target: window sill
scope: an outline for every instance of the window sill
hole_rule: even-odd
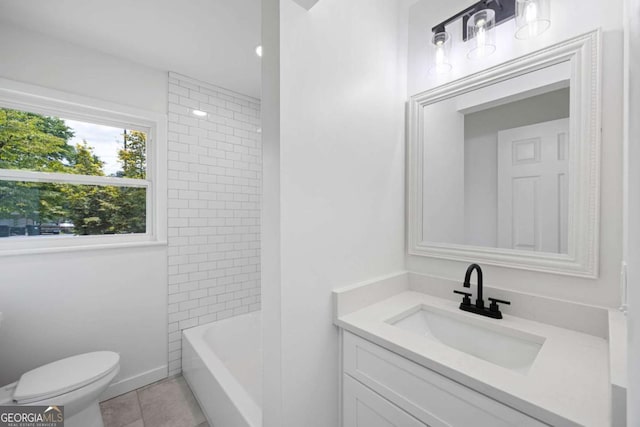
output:
[[[43,254],[56,254],[61,253],[80,252],[125,249],[161,247],[167,246],[167,241],[136,241],[134,242],[100,243],[96,244],[81,244],[69,246],[36,247],[16,249],[0,249],[0,258],[15,256],[19,256]]]

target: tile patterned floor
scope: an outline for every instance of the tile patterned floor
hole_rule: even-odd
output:
[[[101,410],[105,427],[210,427],[205,418],[193,394],[182,376],[178,376],[152,384],[101,403]]]

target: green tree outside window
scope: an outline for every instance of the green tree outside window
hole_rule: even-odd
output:
[[[34,225],[71,221],[74,225],[73,233],[80,235],[142,233],[146,232],[146,192],[144,188],[0,181],[0,219],[23,220]],[[74,132],[62,119],[14,110],[0,108],[0,169],[16,169],[46,172],[54,172],[96,176],[104,176],[104,164],[94,152],[87,142],[73,146],[69,142],[74,136]],[[124,130],[123,135],[123,148],[117,153],[122,169],[115,176],[136,179],[146,179],[146,133]]]

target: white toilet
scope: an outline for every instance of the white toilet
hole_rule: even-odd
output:
[[[0,388],[0,405],[14,404],[21,405],[53,405],[64,406],[65,427],[104,427],[98,403],[98,399],[119,372],[119,354],[108,351],[100,351],[69,357],[40,367],[23,374],[18,382]]]

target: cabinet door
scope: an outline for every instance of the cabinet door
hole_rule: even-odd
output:
[[[343,392],[343,427],[429,427],[419,421],[410,415],[347,375],[344,375]]]
[[[343,335],[343,372],[419,420],[433,427],[447,426],[460,427],[542,427],[547,425],[518,411],[390,351],[345,331]]]

